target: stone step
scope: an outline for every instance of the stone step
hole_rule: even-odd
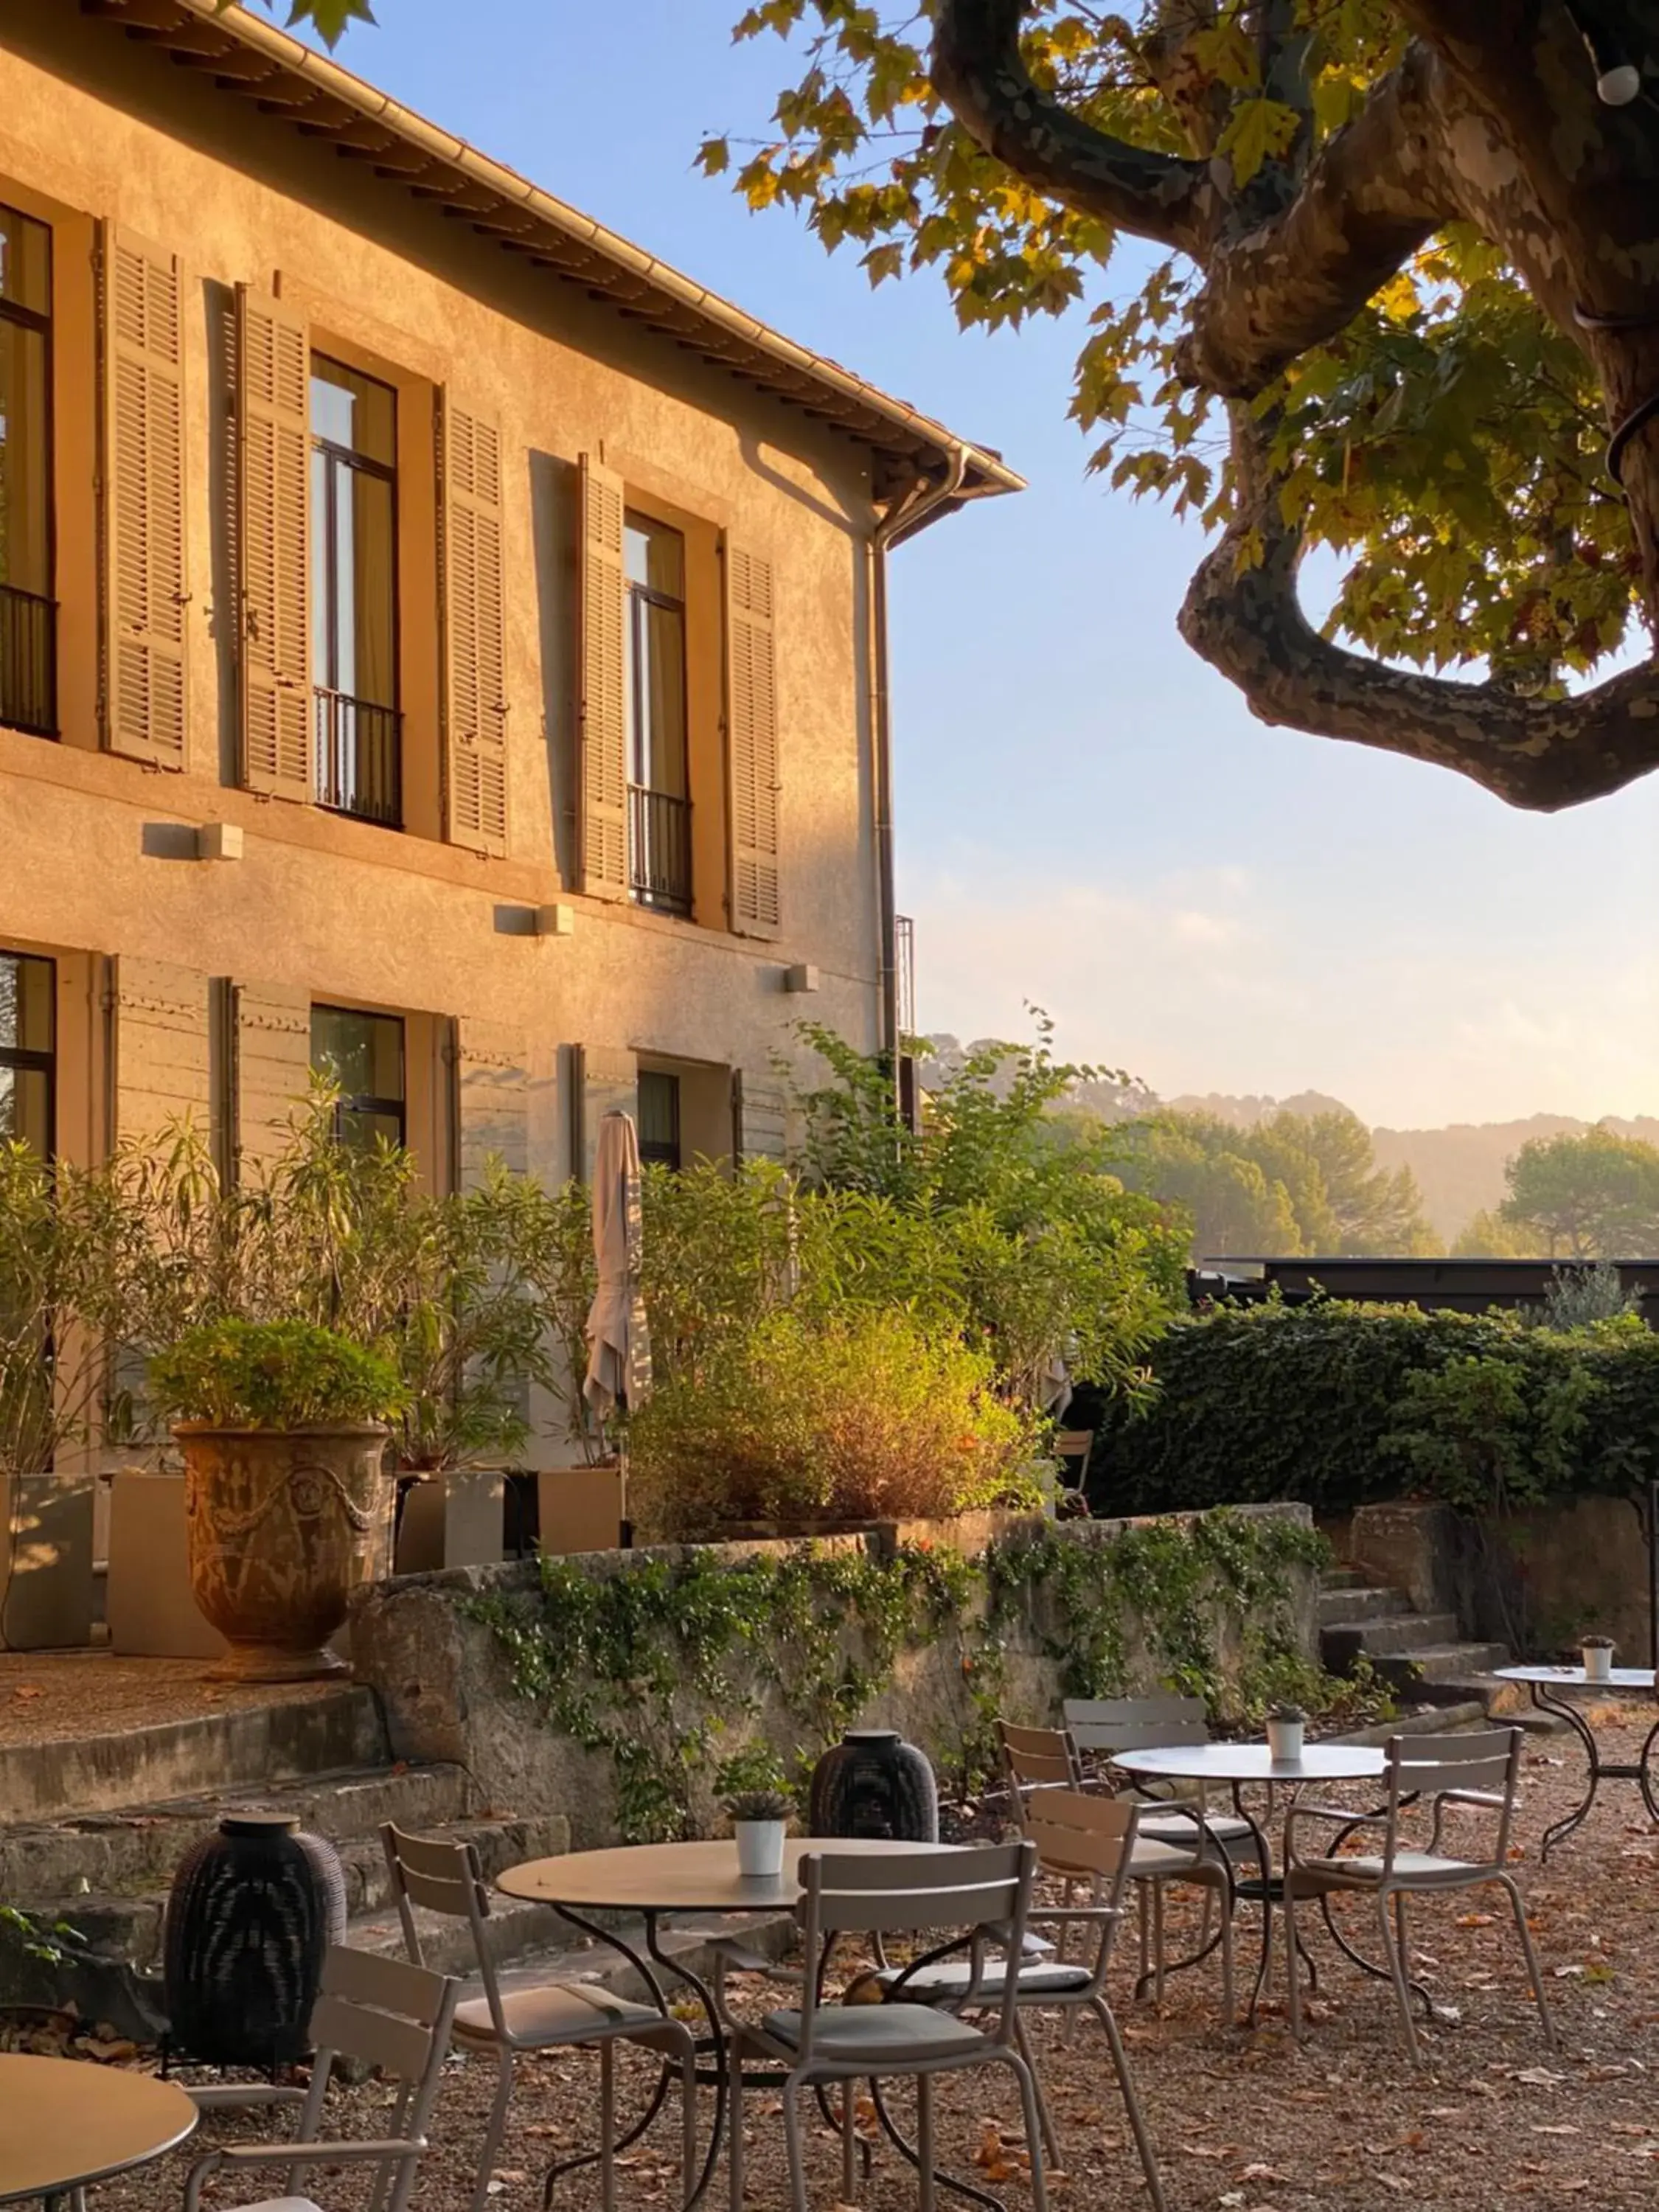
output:
[[[1395,1589],[1357,1583],[1334,1589],[1326,1587],[1316,1595],[1316,1621],[1320,1626],[1368,1624],[1386,1618],[1409,1614],[1409,1599]]]
[[[1346,1589],[1354,1589],[1366,1586],[1370,1579],[1364,1571],[1348,1563],[1327,1567],[1321,1574],[1320,1583],[1322,1589],[1333,1591]]]
[[[316,1775],[383,1765],[390,1759],[383,1719],[373,1691],[348,1683],[258,1705],[245,1705],[122,1731],[97,1734],[95,1705],[88,1714],[88,1734],[0,1746],[0,1806],[9,1821],[46,1820]]]
[[[0,1828],[0,1896],[21,1908],[87,1895],[111,1898],[164,1887],[184,1854],[201,1837],[212,1832],[225,1812],[240,1808],[281,1811],[296,1815],[302,1826],[336,1841],[374,1838],[382,1820],[419,1832],[464,1820],[472,1809],[470,1778],[459,1765],[431,1765],[348,1771],[272,1784],[236,1785],[150,1805],[129,1806],[52,1822],[28,1822]]]
[[[1416,1653],[1455,1644],[1460,1626],[1455,1613],[1429,1614],[1401,1613],[1377,1617],[1346,1620],[1323,1624],[1323,1632],[1337,1638],[1358,1635],[1361,1649],[1371,1656]]]
[[[1431,1685],[1457,1685],[1472,1678],[1489,1674],[1498,1667],[1509,1663],[1510,1656],[1508,1647],[1498,1643],[1448,1643],[1421,1646],[1409,1650],[1376,1656],[1379,1672]]]

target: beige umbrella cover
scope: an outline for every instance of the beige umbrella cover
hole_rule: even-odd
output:
[[[601,1120],[592,1178],[592,1227],[599,1284],[586,1325],[589,1358],[584,1385],[585,1399],[602,1422],[623,1400],[636,1407],[649,1393],[652,1381],[650,1344],[641,1288],[641,1231],[640,1161],[635,1122],[627,1113],[613,1109]]]

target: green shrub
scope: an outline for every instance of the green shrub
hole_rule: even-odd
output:
[[[930,1333],[904,1311],[866,1310],[814,1322],[790,1311],[763,1317],[738,1336],[715,1340],[695,1375],[672,1376],[629,1420],[635,1510],[643,1528],[661,1539],[696,1540],[751,1521],[799,1529],[818,1523],[944,1516],[1000,1503],[1038,1504],[1039,1424],[994,1395],[992,1360],[951,1336]]]
[[[175,1420],[206,1422],[216,1427],[285,1430],[386,1420],[398,1411],[404,1395],[397,1369],[391,1360],[331,1330],[300,1321],[258,1323],[222,1319],[189,1328],[167,1350],[151,1358],[148,1371],[157,1409]]]

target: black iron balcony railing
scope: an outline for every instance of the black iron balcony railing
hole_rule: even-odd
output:
[[[398,710],[319,687],[314,691],[315,769],[318,804],[324,807],[392,828],[402,828],[401,753],[401,716]]]
[[[686,799],[641,786],[629,785],[629,855],[631,890],[636,902],[672,914],[689,915],[691,909],[690,802]]]
[[[56,603],[9,585],[0,584],[0,724],[51,737],[58,734],[56,690]]]

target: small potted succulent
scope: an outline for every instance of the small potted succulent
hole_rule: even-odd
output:
[[[1295,1704],[1279,1701],[1269,1706],[1267,1719],[1267,1732],[1271,1758],[1275,1765],[1299,1764],[1303,1754],[1306,1722],[1305,1711]]]
[[[1601,1633],[1591,1633],[1582,1637],[1581,1646],[1584,1677],[1587,1682],[1607,1682],[1611,1678],[1614,1646],[1613,1639]]]
[[[786,1831],[794,1807],[781,1764],[766,1746],[750,1745],[724,1764],[716,1776],[716,1789],[723,1808],[731,1820],[736,1841],[740,1876],[748,1879],[777,1881],[782,1875]]]

